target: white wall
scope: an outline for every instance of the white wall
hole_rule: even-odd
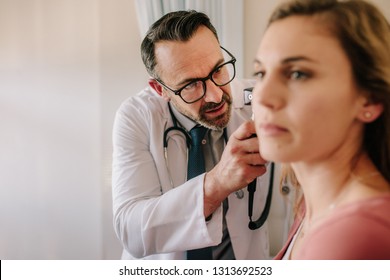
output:
[[[98,4],[93,1],[42,1],[2,0],[0,4],[1,77],[0,88],[0,123],[1,127],[0,148],[1,189],[0,216],[0,259],[37,258],[98,258],[102,253],[101,247],[95,245],[102,242],[101,221],[100,201],[101,197],[99,175],[101,171],[100,165],[99,82],[99,51],[97,22]]]
[[[147,85],[147,80],[148,76],[141,59],[140,52],[141,37],[136,19],[134,2],[131,0],[100,0],[100,23],[99,27],[100,33],[100,38],[99,42],[100,50],[100,99],[101,105],[100,118],[101,132],[100,139],[102,140],[100,149],[102,156],[102,180],[103,188],[102,192],[103,227],[103,259],[115,259],[120,258],[122,248],[120,246],[113,231],[111,193],[111,169],[112,147],[111,135],[115,112],[118,108],[121,102],[128,97],[135,94]]]
[[[120,257],[120,247],[114,235],[112,226],[110,173],[111,157],[111,128],[115,110],[123,99],[142,88],[146,77],[139,56],[140,37],[137,32],[133,3],[125,0],[0,0],[0,7],[0,212],[0,259],[103,259]]]
[[[245,20],[244,25],[244,44],[245,48],[244,57],[244,76],[251,79],[253,71],[253,61],[261,38],[266,26],[269,17],[272,11],[279,3],[283,2],[283,0],[245,0],[244,17]]]
[[[139,48],[141,40],[138,30],[133,0],[0,0],[0,259],[120,259],[121,248],[113,232],[111,202],[111,132],[115,111],[125,98],[137,92],[146,85],[147,74],[141,62]],[[249,77],[252,70],[252,61],[270,10],[276,5],[274,0],[246,0],[244,10],[246,20],[244,26],[245,74]],[[388,2],[378,0],[382,6]]]

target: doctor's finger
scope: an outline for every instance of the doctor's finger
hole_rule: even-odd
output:
[[[262,158],[259,153],[249,153],[245,156],[247,164],[255,166],[265,165],[269,162],[268,161]]]
[[[247,183],[251,182],[254,179],[260,176],[261,176],[267,172],[267,168],[266,165],[260,165],[256,166],[252,166],[248,168],[247,177]]]
[[[246,121],[237,128],[237,129],[232,135],[235,139],[239,140],[243,140],[251,138],[256,132],[255,128],[254,123],[253,121]]]
[[[243,150],[248,153],[259,153],[259,145],[258,138],[256,137],[252,137],[248,139],[243,140],[245,141],[240,141],[240,144],[243,145]]]

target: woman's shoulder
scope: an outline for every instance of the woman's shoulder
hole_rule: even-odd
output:
[[[372,198],[334,209],[332,213],[325,219],[307,235],[306,243],[304,248],[297,257],[304,259],[390,259],[390,195],[383,195],[383,196]]]

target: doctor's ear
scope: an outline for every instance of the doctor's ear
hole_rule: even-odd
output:
[[[163,87],[159,82],[152,78],[148,80],[149,87],[150,86],[152,88],[161,96],[167,101],[169,102],[170,101],[170,97],[167,94],[163,89]]]
[[[383,104],[379,103],[366,103],[361,109],[360,113],[359,111],[358,119],[363,122],[366,123],[370,123],[376,120],[382,113],[384,109],[383,106]]]

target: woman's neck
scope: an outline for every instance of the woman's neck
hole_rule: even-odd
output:
[[[355,164],[351,164],[353,158],[347,158],[324,162],[320,164],[306,163],[293,163],[292,167],[301,186],[304,194],[306,210],[306,222],[309,224],[319,220],[326,216],[335,208],[346,203],[358,200],[363,198],[371,193],[374,193],[380,189],[389,191],[389,187],[366,154],[361,154],[356,159]],[[379,185],[366,184],[371,181],[373,176]]]

